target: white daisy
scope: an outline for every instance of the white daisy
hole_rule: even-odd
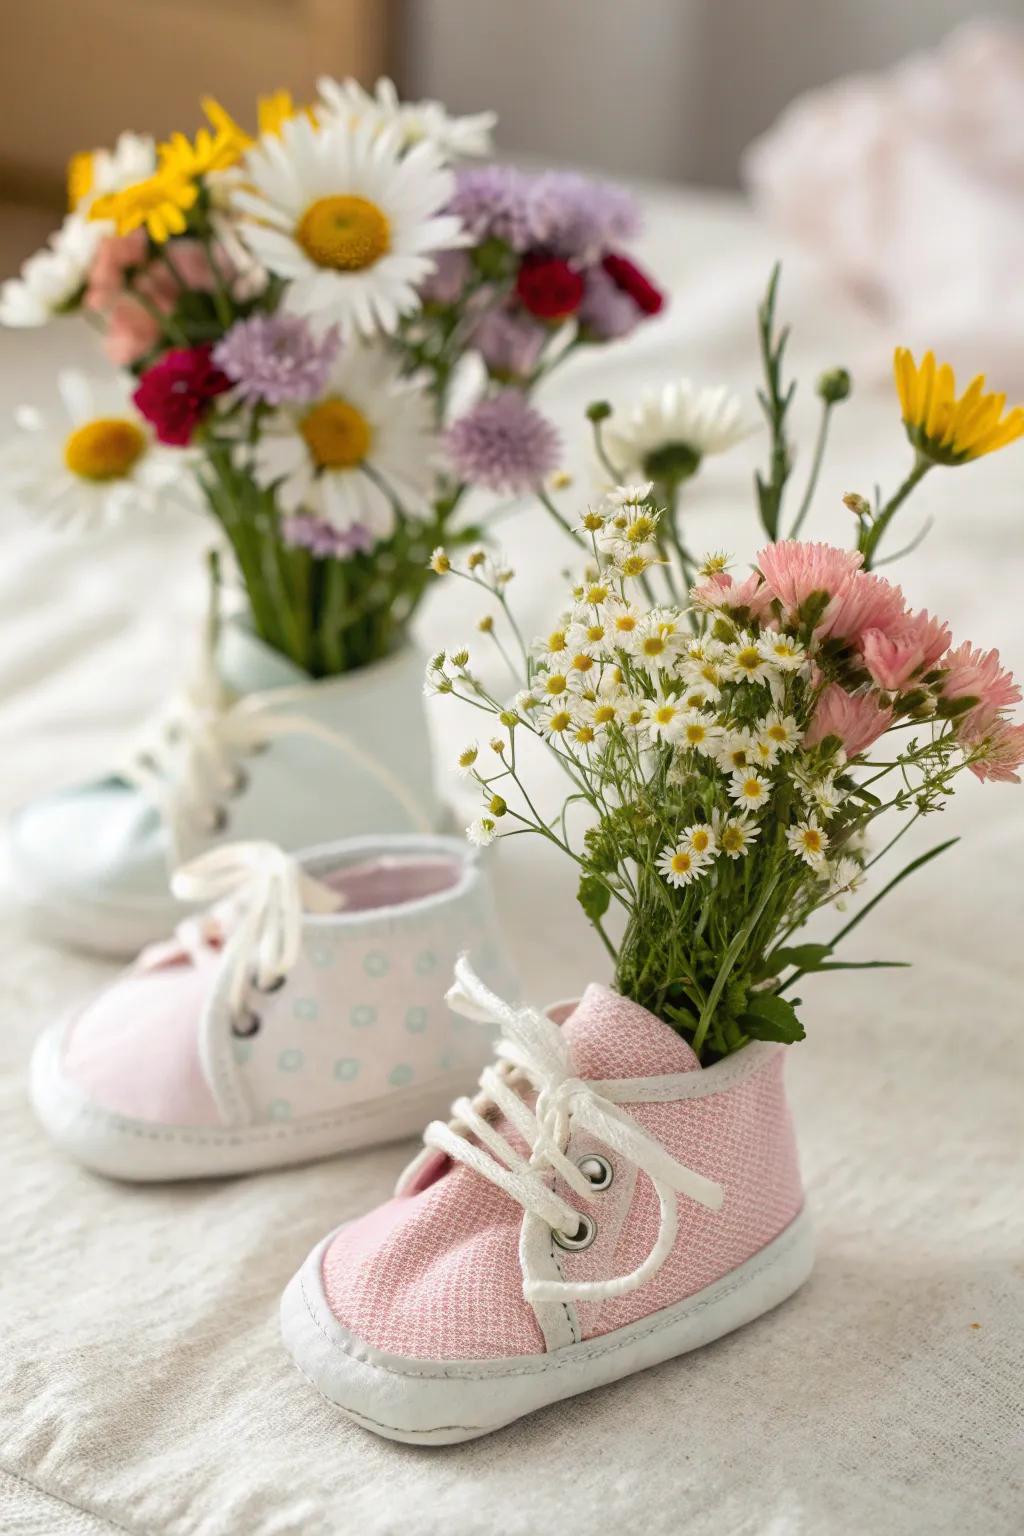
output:
[[[74,307],[85,283],[99,244],[112,227],[108,224],[91,221],[74,212],[67,216],[61,226],[51,237],[46,247],[29,257],[21,266],[19,276],[0,284],[0,324],[20,328],[41,326],[57,315]]]
[[[768,781],[752,767],[734,772],[728,790],[730,797],[738,804],[747,809],[758,809],[766,803],[769,797],[771,787]]]
[[[568,680],[565,673],[553,670],[539,672],[534,681],[534,691],[546,702],[550,703],[564,699],[568,691]]]
[[[735,643],[727,648],[724,670],[735,680],[753,683],[765,680],[772,670],[772,665],[764,656],[756,639],[745,632],[739,635]]]
[[[478,744],[474,742],[466,746],[459,754],[456,760],[456,771],[463,777],[473,777],[479,752]]]
[[[800,742],[800,730],[793,715],[784,715],[778,711],[772,711],[757,727],[757,736],[766,738],[773,743],[778,753],[783,754],[794,751]]]
[[[694,823],[684,829],[681,835],[681,844],[699,857],[713,857],[717,851],[717,840],[715,832],[711,825],[704,823]]]
[[[675,625],[670,621],[663,620],[656,610],[645,617],[637,628],[623,644],[636,663],[649,672],[656,673],[673,665],[679,653],[679,638]]]
[[[388,538],[397,524],[392,495],[406,514],[415,515],[423,509],[431,483],[430,459],[434,440],[429,402],[422,390],[401,380],[386,352],[349,346],[338,359],[321,400],[307,407],[283,409],[267,420],[254,451],[253,472],[258,485],[277,486],[278,505],[288,515],[302,511],[321,517],[341,532],[361,528],[376,541]]]
[[[708,757],[714,757],[718,749],[721,736],[721,728],[707,716],[696,710],[687,710],[681,717],[675,739],[682,748],[696,751]]]
[[[787,829],[786,840],[790,849],[810,867],[818,872],[822,872],[825,862],[825,854],[830,842],[827,832],[819,824],[816,814],[812,813],[807,820]]]
[[[573,621],[566,632],[567,649],[574,654],[585,654],[596,660],[602,657],[607,647],[606,626],[601,618],[586,608],[581,608],[580,618]]]
[[[574,726],[574,714],[565,702],[557,702],[553,705],[542,707],[538,714],[537,728],[547,737],[563,738]]]
[[[707,854],[701,855],[694,851],[686,843],[682,842],[674,846],[669,845],[664,848],[658,860],[657,867],[668,884],[676,888],[686,887],[702,876],[710,865],[711,859]]]
[[[685,379],[644,393],[634,407],[622,417],[612,416],[603,438],[607,454],[624,478],[678,483],[695,473],[704,456],[723,452],[750,433],[742,418],[742,401],[725,387],[699,388]]]
[[[585,701],[579,706],[578,713],[581,719],[591,726],[597,734],[603,734],[619,720],[620,702],[614,695],[599,696]]]
[[[828,822],[840,808],[845,798],[843,792],[837,787],[834,774],[829,774],[824,778],[813,783],[807,787],[804,798],[807,803],[811,804],[822,818]]]
[[[157,152],[155,142],[151,136],[126,131],[121,133],[112,149],[103,148],[76,154],[70,162],[68,175],[69,193],[72,205],[76,211],[84,214],[97,198],[120,191],[150,177],[157,170]]]
[[[724,814],[717,810],[712,813],[712,828],[720,851],[729,858],[735,860],[745,856],[748,849],[760,835],[760,826],[756,823],[752,822],[743,814],[737,816]]]
[[[243,235],[259,262],[288,282],[286,306],[325,327],[333,323],[368,336],[396,330],[401,316],[418,308],[417,286],[434,268],[429,254],[463,242],[460,220],[440,213],[454,190],[454,179],[431,144],[421,143],[403,155],[394,130],[375,131],[372,123],[333,122],[320,130],[302,114],[284,123],[279,137],[266,136],[246,155],[244,184],[233,192],[234,207],[252,220],[243,226]]]
[[[866,877],[863,868],[856,859],[843,856],[827,866],[829,881],[829,895],[841,910],[846,906],[842,898],[857,891],[863,884]]]
[[[339,82],[324,76],[317,83],[322,106],[318,113],[325,122],[337,119],[349,125],[368,123],[378,132],[385,129],[397,130],[404,148],[426,141],[435,146],[446,159],[489,155],[493,148],[492,131],[498,119],[493,111],[458,117],[451,117],[442,103],[436,101],[402,102],[392,81],[386,78],[378,79],[373,95],[352,78]]]
[[[487,847],[493,842],[497,833],[496,821],[489,817],[482,817],[471,823],[466,830],[466,836],[470,843],[477,847]]]
[[[741,771],[752,764],[749,734],[743,730],[726,731],[722,732],[716,744],[715,760],[725,773],[732,774]]]
[[[568,623],[563,619],[547,634],[536,637],[530,647],[531,653],[546,667],[561,672],[569,663],[572,654],[567,637]]]
[[[627,646],[632,636],[636,634],[642,622],[642,614],[639,608],[623,599],[613,597],[605,604],[604,613],[607,629],[607,638],[610,646]]]
[[[674,742],[680,740],[680,733],[685,723],[684,710],[678,701],[672,698],[663,696],[645,702],[644,716],[649,736],[655,742]]]
[[[720,697],[722,685],[725,680],[725,669],[718,661],[709,657],[699,660],[687,659],[680,670],[684,681],[702,690],[709,699],[716,700]]]
[[[30,515],[41,515],[65,526],[93,527],[134,513],[154,513],[164,501],[182,498],[183,450],[162,447],[130,399],[131,379],[90,380],[78,373],[68,372],[58,375],[58,388],[64,410],[60,418],[48,419],[35,410],[22,409],[16,417],[21,432],[0,451],[0,480],[12,498]]]
[[[795,672],[800,670],[806,659],[806,653],[800,641],[794,637],[768,630],[762,633],[758,641],[763,657],[777,669],[784,672]]]
[[[520,690],[516,695],[514,700],[516,712],[523,718],[527,720],[541,710],[543,702],[537,690],[533,689]]]

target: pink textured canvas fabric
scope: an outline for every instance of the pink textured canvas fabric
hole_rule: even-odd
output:
[[[488,1181],[464,1167],[438,1164],[434,1181],[339,1232],[324,1253],[323,1276],[327,1299],[338,1321],[366,1343],[393,1354],[426,1359],[486,1359],[541,1352],[545,1346],[532,1310],[523,1297],[519,1245],[523,1208]],[[584,1338],[605,1333],[691,1295],[751,1257],[782,1230],[801,1208],[802,1194],[793,1133],[782,1087],[782,1052],[766,1054],[761,1069],[720,1093],[664,1103],[627,1105],[627,1112],[682,1162],[723,1185],[726,1199],[719,1213],[680,1198],[678,1239],[666,1264],[645,1285],[619,1299],[581,1304],[578,1310]],[[593,1079],[650,1078],[702,1070],[689,1046],[659,1019],[604,987],[591,986],[564,1026],[577,1075]],[[656,1243],[659,1218],[656,1194],[646,1175],[620,1166],[608,1191],[588,1208],[598,1223],[598,1238],[587,1251],[560,1255],[565,1279],[598,1280],[634,1270]],[[569,1156],[602,1150],[594,1138],[571,1137]],[[559,1180],[558,1191],[581,1207]]]

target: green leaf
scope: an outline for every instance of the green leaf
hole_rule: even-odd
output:
[[[751,998],[746,1012],[739,1017],[739,1023],[745,1034],[754,1039],[775,1041],[783,1043],[794,1043],[805,1037],[805,1032],[797,1016],[792,1002],[773,993],[760,993]]]
[[[872,962],[832,962],[803,967],[807,971],[827,972],[845,970],[887,968],[910,968],[910,962],[870,961]]]
[[[833,950],[830,944],[808,942],[796,945],[779,947],[766,957],[763,968],[764,975],[777,975],[785,966],[796,966],[806,970],[817,970]]]
[[[580,880],[576,898],[585,914],[591,922],[598,922],[608,910],[611,898],[610,890],[604,881],[593,875],[583,875]]]

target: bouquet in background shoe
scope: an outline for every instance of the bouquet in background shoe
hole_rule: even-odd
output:
[[[511,496],[542,482],[558,467],[560,443],[553,425],[529,403],[534,387],[575,349],[620,338],[662,307],[662,297],[621,248],[637,232],[637,209],[625,192],[578,176],[455,163],[488,150],[493,114],[451,119],[438,104],[400,105],[386,81],[371,98],[356,86],[324,79],[315,105],[300,109],[284,91],[261,101],[255,139],[213,101],[203,103],[209,126],[161,143],[124,133],[113,150],[79,155],[69,168],[71,211],[57,235],[0,293],[0,322],[25,326],[78,310],[102,327],[107,354],[123,371],[120,385],[62,380],[64,419],[22,416],[22,438],[6,452],[5,482],[27,509],[68,521],[158,507],[191,476],[232,550],[257,636],[311,677],[333,676],[378,660],[398,647],[428,582],[427,554],[441,538],[457,542],[460,505],[473,484]],[[467,372],[463,409],[453,411],[453,385]]]

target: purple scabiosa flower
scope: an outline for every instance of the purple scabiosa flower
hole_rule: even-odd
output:
[[[544,172],[532,179],[529,202],[532,243],[564,258],[587,262],[595,261],[609,249],[635,237],[640,227],[639,209],[633,197],[622,188],[572,172]]]
[[[444,435],[443,444],[456,473],[464,480],[499,493],[520,493],[540,483],[557,468],[561,451],[561,440],[556,428],[515,389],[507,389],[500,394],[484,399],[454,422]]]
[[[355,524],[344,530],[339,530],[322,518],[300,513],[284,518],[281,525],[282,540],[288,547],[308,549],[316,558],[344,560],[356,554],[371,552],[375,545],[375,538],[362,524]]]
[[[587,339],[603,342],[623,338],[636,329],[643,315],[631,296],[622,290],[601,266],[595,266],[586,270],[584,296],[576,316],[582,331]]]
[[[471,273],[470,258],[464,249],[438,251],[433,257],[435,269],[420,285],[419,292],[423,302],[444,305],[454,305],[461,298]]]
[[[523,379],[529,376],[536,366],[547,337],[546,330],[523,313],[506,308],[496,308],[486,312],[471,332],[470,343],[479,353],[492,375],[503,380]]]
[[[242,397],[251,402],[262,401],[273,406],[314,400],[324,389],[329,373],[341,347],[341,337],[337,327],[332,327],[320,337],[314,335],[306,319],[296,315],[278,313],[270,315],[256,315],[236,323],[215,347],[213,355],[215,363],[233,383]]]
[[[499,239],[516,251],[526,251],[534,242],[532,212],[532,178],[512,167],[490,165],[486,166],[460,166],[455,169],[456,191],[446,210],[461,219],[471,239],[480,243],[489,238]]]

